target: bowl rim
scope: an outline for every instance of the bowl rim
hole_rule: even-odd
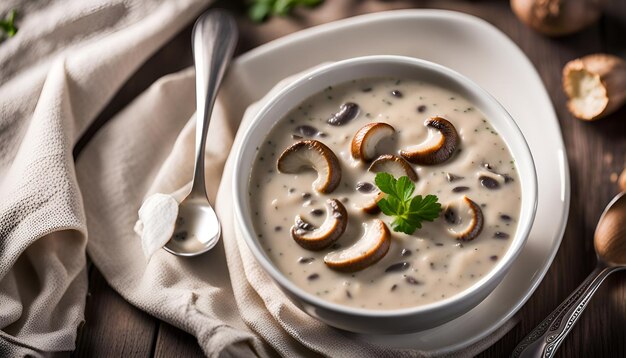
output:
[[[538,198],[538,183],[535,164],[528,143],[516,122],[504,107],[489,93],[467,77],[445,66],[429,61],[408,56],[390,55],[370,55],[350,58],[316,67],[299,75],[295,80],[273,94],[255,114],[235,147],[236,152],[233,174],[233,207],[236,229],[241,234],[256,260],[280,287],[295,295],[301,300],[310,304],[327,310],[350,315],[373,318],[399,318],[442,309],[463,301],[468,297],[476,295],[491,281],[500,276],[502,280],[524,246],[534,222]],[[347,306],[319,298],[299,287],[285,276],[268,258],[256,237],[249,213],[244,213],[244,201],[248,201],[247,190],[239,190],[242,186],[248,188],[250,176],[242,176],[245,149],[262,119],[294,89],[304,86],[315,77],[321,76],[352,66],[382,63],[393,65],[406,65],[437,73],[458,85],[469,93],[473,94],[483,102],[484,106],[481,111],[487,108],[499,113],[502,118],[502,125],[508,125],[512,136],[517,137],[520,143],[517,153],[527,159],[528,178],[523,182],[527,183],[522,189],[525,198],[531,197],[532,201],[527,207],[526,221],[519,221],[516,234],[502,259],[483,277],[470,286],[449,297],[426,304],[394,309],[370,309]],[[504,139],[505,144],[512,150],[508,139]],[[344,80],[339,83],[344,83],[350,80]],[[272,127],[280,120],[279,118]]]

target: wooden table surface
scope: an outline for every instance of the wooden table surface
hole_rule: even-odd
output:
[[[331,0],[316,9],[300,11],[290,19],[277,18],[261,25],[254,24],[245,18],[240,1],[218,1],[217,6],[232,9],[237,15],[241,33],[239,53],[291,32],[346,16],[395,8],[437,8],[457,10],[483,18],[508,35],[526,54],[537,68],[554,104],[563,133],[571,174],[571,204],[568,224],[559,252],[542,283],[520,312],[521,322],[499,341],[479,356],[484,357],[507,357],[519,341],[576,288],[593,269],[595,261],[592,239],[596,223],[604,207],[619,190],[613,178],[624,168],[626,151],[626,107],[603,120],[587,123],[573,118],[565,108],[565,97],[561,89],[561,68],[569,60],[594,52],[607,52],[626,56],[626,0],[609,0],[607,11],[597,24],[575,35],[557,39],[543,37],[520,23],[510,10],[508,1],[498,0],[452,1],[444,0],[422,1],[374,1],[344,0],[339,4]],[[74,356],[95,357],[101,356],[148,357],[201,356],[202,352],[192,336],[133,307],[108,285],[96,267],[91,266],[89,276],[89,285],[84,326],[80,329]],[[608,279],[592,299],[584,313],[558,352],[557,357],[626,357],[626,273],[617,273]],[[75,149],[77,155],[96,130],[159,77],[192,65],[190,45],[191,24],[157,53],[132,77],[104,111]],[[536,118],[537,125],[541,125],[543,118]]]

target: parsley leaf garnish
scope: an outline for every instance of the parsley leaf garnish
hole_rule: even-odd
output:
[[[396,179],[389,173],[382,172],[376,174],[375,182],[379,189],[388,196],[378,201],[378,205],[382,212],[386,215],[394,218],[391,224],[393,230],[397,232],[402,232],[408,234],[413,234],[416,229],[421,229],[423,221],[432,221],[438,217],[442,209],[436,195],[428,195],[424,197],[420,195],[412,196],[415,189],[414,184],[406,175]]]
[[[248,16],[255,22],[260,22],[271,16],[277,15],[280,16],[285,16],[289,14],[294,7],[303,5],[304,6],[312,7],[319,4],[324,0],[249,0]]]
[[[15,9],[12,9],[9,13],[4,19],[0,19],[0,30],[3,34],[0,34],[0,40],[5,37],[9,38],[15,35],[18,29],[15,25],[15,18],[17,13]]]

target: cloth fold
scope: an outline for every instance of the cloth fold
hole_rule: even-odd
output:
[[[131,304],[196,336],[207,356],[308,356],[409,357],[432,356],[438,353],[380,348],[346,333],[327,326],[303,313],[279,290],[254,259],[234,225],[231,200],[233,156],[230,152],[237,131],[247,126],[261,102],[248,108],[243,119],[236,116],[237,98],[219,97],[212,116],[206,153],[207,192],[224,226],[222,240],[209,253],[193,258],[178,258],[160,249],[148,262],[143,256],[140,238],[132,231],[142,202],[150,193],[182,193],[188,188],[193,169],[195,118],[194,70],[190,69],[161,78],[100,130],[73,164],[72,146],[115,93],[144,60],[205,8],[209,1],[191,0],[157,1],[101,0],[63,2],[58,0],[44,4],[34,1],[24,2],[26,16],[16,37],[0,45],[0,163],[0,345],[0,357],[73,350],[77,327],[82,320],[87,286],[85,250],[111,286]],[[455,356],[471,356],[485,349],[508,331],[516,321],[509,322],[496,333]],[[0,3],[0,14],[20,2]],[[269,95],[291,81],[287,79],[276,86]],[[58,21],[64,12],[69,15],[67,21]]]
[[[74,349],[77,327],[83,318],[87,283],[85,249],[87,228],[82,199],[76,178],[72,149],[77,139],[131,74],[153,53],[192,19],[208,4],[202,1],[186,0],[163,2],[157,0],[135,1],[111,0],[63,1],[3,1],[0,5],[0,14],[17,7],[24,16],[20,21],[20,29],[15,37],[0,44],[0,174],[0,340],[0,356],[24,355],[30,352],[68,351]]]

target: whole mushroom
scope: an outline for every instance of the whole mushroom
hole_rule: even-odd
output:
[[[567,106],[569,111],[579,119],[588,120],[597,120],[615,111],[626,102],[626,61],[618,57],[607,54],[593,54],[568,62],[563,69],[563,88],[568,98]]]
[[[561,36],[574,33],[596,22],[599,18],[602,12],[604,0],[511,0],[511,6],[513,11],[522,22],[539,32],[549,36]]]

